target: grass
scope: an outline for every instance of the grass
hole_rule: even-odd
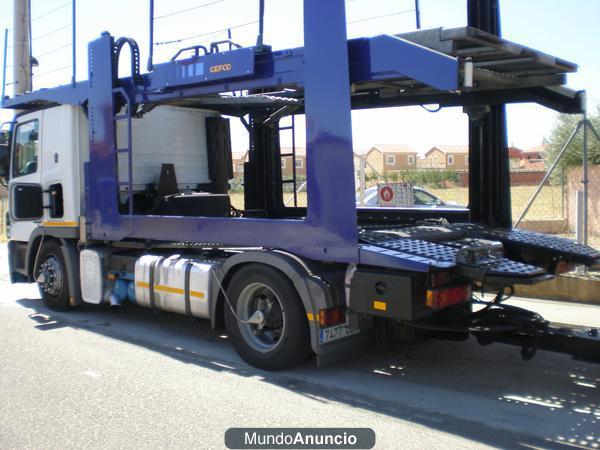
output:
[[[544,186],[525,217],[524,220],[543,220],[562,219],[566,217],[566,205],[563,205],[562,186]],[[513,220],[517,220],[526,207],[538,186],[515,186],[511,188],[511,196]],[[428,189],[428,191],[447,202],[453,202],[463,205],[468,205],[468,188],[450,188],[446,189]]]

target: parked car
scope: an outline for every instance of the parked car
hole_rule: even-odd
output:
[[[459,208],[465,207],[453,202],[446,202],[438,197],[422,188],[415,187],[413,188],[414,204],[412,207],[421,208],[446,208],[450,209]],[[364,207],[378,207],[378,188],[374,186],[365,190],[364,197]],[[356,193],[356,205],[360,207],[360,193]]]

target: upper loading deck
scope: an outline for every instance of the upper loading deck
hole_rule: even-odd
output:
[[[579,93],[565,87],[567,74],[577,72],[577,65],[567,61],[470,27],[438,28],[393,35],[385,35],[348,40],[352,108],[368,108],[386,106],[401,106],[436,103],[445,106],[534,102],[561,112],[577,113],[582,111],[582,99]],[[155,65],[152,72],[121,79],[119,83],[131,89],[135,104],[165,103],[183,106],[213,109],[232,115],[243,115],[259,110],[287,107],[302,109],[304,93],[304,48],[259,52],[254,46],[178,59]],[[13,98],[5,98],[1,107],[24,110],[62,103],[81,104],[87,102],[90,80],[75,84],[40,90]],[[248,90],[250,94],[241,96],[226,95],[228,91]],[[211,72],[209,68],[219,66],[232,69]],[[260,88],[261,92],[252,92],[253,87]]]

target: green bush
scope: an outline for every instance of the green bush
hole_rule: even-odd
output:
[[[445,182],[458,183],[461,181],[460,172],[452,170],[418,169],[413,170],[404,170],[390,173],[380,177],[373,173],[365,173],[365,183],[368,188],[379,183],[386,183],[407,182],[419,187],[442,188],[447,187]]]
[[[399,178],[401,181],[410,183],[416,186],[423,187],[444,188],[446,182],[456,183],[460,181],[460,173],[452,170],[411,170],[407,171],[403,171],[399,172]]]
[[[244,191],[243,184],[243,177],[237,177],[229,181],[230,187],[229,191],[232,192],[242,192]]]

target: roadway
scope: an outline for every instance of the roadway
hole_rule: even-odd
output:
[[[268,427],[322,426],[327,427],[372,427],[377,434],[377,448],[600,448],[600,366],[576,361],[564,355],[541,352],[530,362],[521,361],[519,349],[499,344],[482,347],[472,340],[466,343],[438,341],[389,349],[371,348],[367,353],[332,367],[317,369],[312,360],[295,369],[276,373],[259,371],[245,364],[236,355],[222,331],[212,332],[206,322],[192,322],[183,317],[130,307],[115,311],[103,306],[87,306],[71,313],[54,313],[43,307],[35,285],[10,285],[6,272],[6,246],[0,246],[0,447],[4,448],[138,447],[222,448],[225,429],[243,426]],[[525,300],[515,302],[535,309],[551,319],[600,327],[600,307]]]

